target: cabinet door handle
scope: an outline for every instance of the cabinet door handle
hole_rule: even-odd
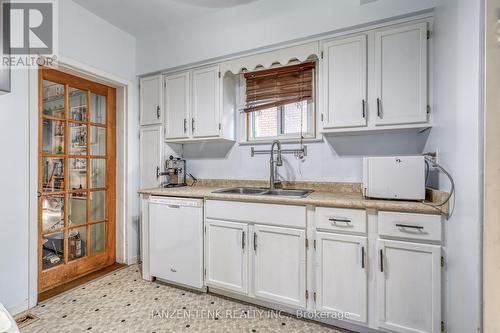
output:
[[[381,249],[379,250],[380,258],[380,272],[384,272],[384,261],[383,250]]]
[[[365,248],[363,245],[361,248],[361,268],[364,269],[365,267]]]
[[[242,248],[244,251],[245,247],[245,231],[243,231],[242,234]]]
[[[192,131],[194,134],[195,128],[195,120],[193,117],[191,123],[192,127]]]
[[[160,115],[161,117],[160,112],[160,106],[157,106],[156,111],[157,115],[157,119],[160,119]]]
[[[187,131],[187,120],[188,119],[184,118],[184,133],[188,132]]]
[[[403,228],[408,228],[420,230],[422,230],[425,228],[422,226],[418,226],[402,224],[396,224],[396,227]]]
[[[257,235],[258,234],[254,233],[254,243],[253,241],[254,245],[254,251],[258,250],[257,249]]]
[[[161,168],[157,167],[156,171],[156,175],[157,181],[159,179],[160,175],[160,169]]]
[[[384,118],[382,117],[381,104],[381,99],[379,98],[377,98],[377,116],[380,118]]]
[[[362,118],[365,119],[366,119],[366,102],[364,98],[362,101]]]

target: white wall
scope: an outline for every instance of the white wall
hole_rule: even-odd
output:
[[[480,1],[462,0],[438,0],[434,30],[435,60],[435,102],[434,109],[436,126],[432,130],[426,147],[430,150],[439,149],[441,163],[454,177],[457,189],[455,209],[453,216],[446,224],[446,243],[447,251],[445,318],[448,332],[466,333],[479,331],[480,323],[481,295],[480,284],[482,203],[481,198],[482,156],[480,152],[482,148],[481,140],[482,134],[480,99],[481,65],[482,55],[480,51],[481,29]],[[442,189],[449,189],[448,180],[441,176],[440,183]]]
[[[0,194],[0,211],[2,212],[0,220],[0,301],[11,311],[15,313],[28,308],[28,233],[29,187],[29,101],[28,97],[29,77],[27,70],[12,70],[12,93],[0,97],[0,140],[6,161],[0,165],[0,183],[2,187]],[[60,1],[59,39],[60,55],[128,80],[135,81],[135,39],[69,0]],[[131,171],[138,176],[138,136],[132,136],[136,138],[132,143]],[[138,202],[130,208],[138,219]],[[131,194],[137,188],[138,184],[132,184]],[[135,121],[132,128],[138,132],[138,125]]]
[[[435,0],[381,0],[360,6],[358,0],[315,0],[311,1],[295,0],[261,0],[242,6],[235,7],[207,15],[199,19],[190,20],[168,31],[157,31],[148,36],[141,37],[138,41],[137,62],[137,74],[143,74],[199,61],[302,38],[317,34],[365,24],[434,7]]]

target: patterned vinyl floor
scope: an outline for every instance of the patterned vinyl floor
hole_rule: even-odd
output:
[[[326,332],[339,333],[344,331],[320,325],[315,323],[286,316],[276,317],[277,313],[272,313],[264,309],[236,302],[210,294],[199,294],[157,283],[142,280],[137,264],[117,271],[41,303],[30,311],[41,319],[21,329],[22,333],[35,332],[45,333],[60,332],[143,332],[147,333],[174,332]]]

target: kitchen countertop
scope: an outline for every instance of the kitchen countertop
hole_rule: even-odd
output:
[[[224,188],[240,186],[248,187],[252,186],[257,187],[264,187],[260,181],[251,182],[247,181],[241,182],[231,181],[202,181],[194,186],[190,186],[174,188],[151,188],[141,189],[138,193],[146,195],[178,197],[198,198],[219,200],[242,201],[263,203],[297,205],[307,205],[329,207],[363,209],[373,209],[387,211],[391,211],[432,214],[446,214],[448,208],[445,204],[441,209],[431,206],[432,202],[441,202],[446,193],[434,190],[428,189],[428,199],[425,203],[408,201],[384,200],[368,199],[364,198],[360,190],[359,184],[328,183],[298,183],[289,184],[285,183],[284,188],[294,188],[315,189],[310,195],[304,198],[298,198],[278,196],[266,196],[233,194],[213,193],[213,191]]]

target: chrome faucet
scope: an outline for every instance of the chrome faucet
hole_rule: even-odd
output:
[[[282,158],[281,145],[280,141],[276,140],[272,143],[270,156],[270,189],[272,190],[276,189],[277,186],[281,188],[281,181],[277,180],[277,166],[282,166],[283,164]],[[275,161],[274,157],[274,147],[277,146],[277,156]]]

